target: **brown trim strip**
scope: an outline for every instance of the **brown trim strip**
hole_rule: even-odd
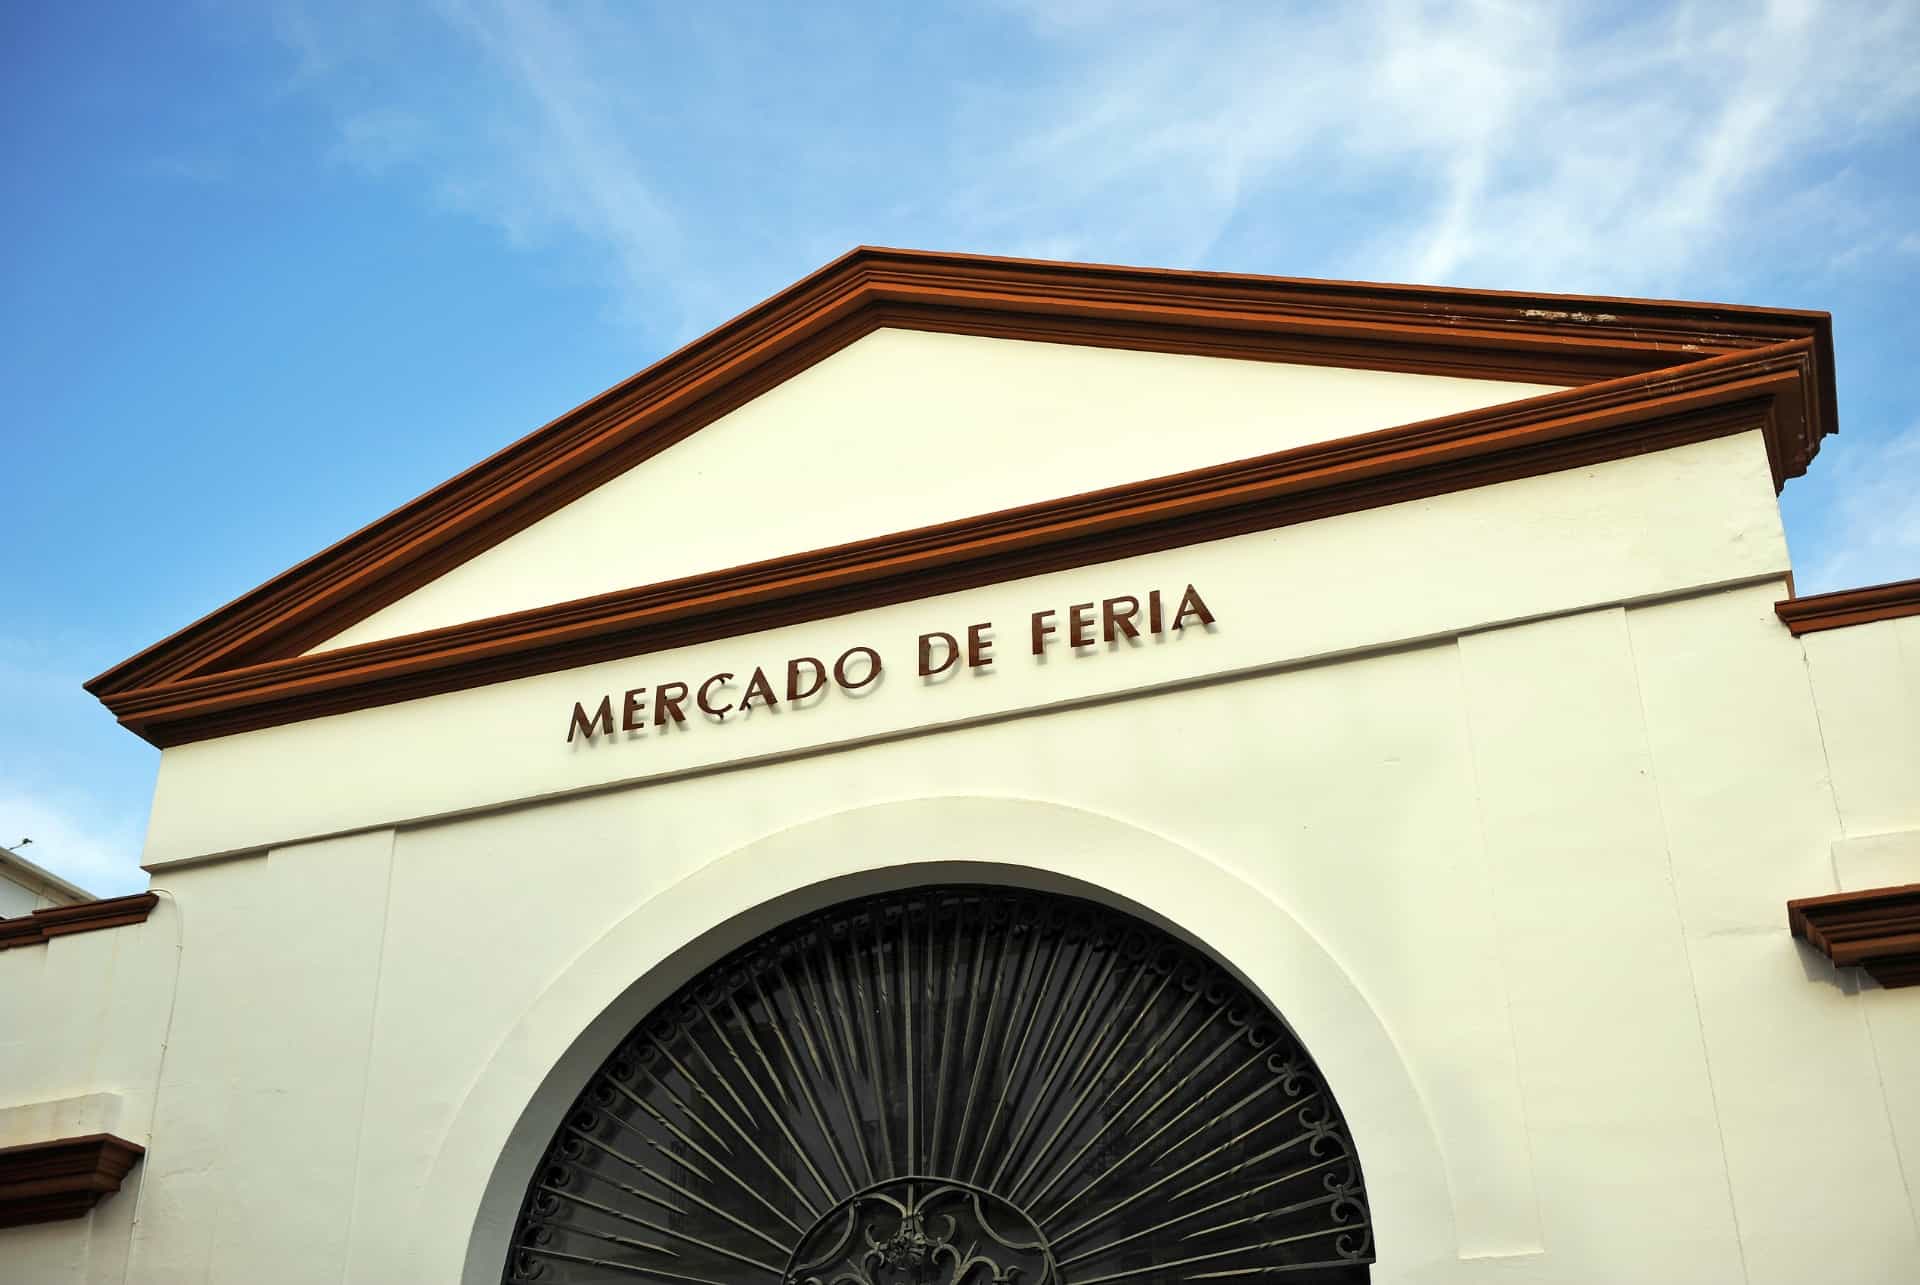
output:
[[[57,936],[141,923],[147,919],[158,900],[156,893],[145,893],[37,910],[27,915],[0,919],[0,950],[42,944]]]
[[[1808,942],[1839,967],[1861,967],[1885,988],[1920,985],[1920,883],[1840,893],[1788,901],[1788,919],[1793,935]]]
[[[1772,430],[1806,421],[1810,343],[1800,340],[1705,361],[1671,374],[1629,377],[1509,404],[928,528],[452,627],[105,694],[102,698],[124,725],[163,746],[712,640],[934,595],[1574,467],[1756,428]]]
[[[104,697],[299,655],[874,329],[891,326],[1042,341],[1579,385],[1692,367],[1714,357],[1802,342],[1812,356],[1803,416],[1767,424],[1776,485],[1804,471],[1823,435],[1834,430],[1830,319],[1827,314],[1655,301],[1517,294],[1067,264],[861,247],[419,498],[91,681],[87,689]]]
[[[1776,603],[1775,612],[1795,636],[1853,625],[1920,615],[1920,578],[1785,600]]]
[[[110,1134],[97,1134],[0,1148],[0,1228],[76,1218],[89,1212],[100,1199],[119,1190],[126,1175],[145,1153],[143,1147]]]

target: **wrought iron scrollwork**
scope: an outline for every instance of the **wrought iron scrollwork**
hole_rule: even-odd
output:
[[[995,888],[918,889],[849,903],[779,928],[710,969],[643,1021],[590,1081],[558,1130],[523,1203],[502,1280],[510,1285],[648,1281],[684,1285],[1101,1285],[1272,1276],[1295,1282],[1363,1282],[1375,1253],[1362,1176],[1337,1105],[1306,1053],[1264,1005],[1197,951],[1151,925],[1077,899]]]
[[[1043,1233],[1021,1212],[990,1192],[961,1183],[921,1177],[894,1179],[854,1194],[823,1216],[795,1249],[786,1272],[787,1285],[1057,1285],[1061,1281]]]

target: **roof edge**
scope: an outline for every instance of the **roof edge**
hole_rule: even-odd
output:
[[[0,846],[0,871],[12,870],[17,872],[16,883],[22,879],[42,885],[43,889],[56,893],[63,899],[62,904],[74,904],[97,900],[94,894],[28,859],[12,848]]]
[[[1816,393],[1794,439],[1772,443],[1778,483],[1803,471],[1832,423],[1831,320],[1823,313],[1668,301],[1466,290],[1041,261],[864,246],[856,248],[641,371],[263,584],[89,680],[85,688],[99,697],[291,656],[318,644],[869,332],[885,326],[1261,360],[1340,365],[1579,385],[1689,366],[1710,358],[1796,341],[1811,343]]]
[[[1560,470],[1759,428],[1771,444],[1807,416],[1809,341],[1799,340],[1701,362],[1678,371],[1636,376],[914,530],[435,630],[153,684],[103,697],[122,724],[158,745],[167,746],[708,641],[955,591]]]
[[[1787,599],[1776,603],[1775,612],[1795,636],[1861,624],[1920,615],[1920,578]]]

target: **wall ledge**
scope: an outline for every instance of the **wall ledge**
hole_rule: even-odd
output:
[[[1887,989],[1920,984],[1920,883],[1795,899],[1788,903],[1789,925],[1794,936],[1808,942],[1839,967],[1860,967]]]
[[[1776,613],[1795,636],[1854,625],[1920,615],[1920,578],[1783,600],[1776,604]]]
[[[0,919],[0,952],[15,947],[40,945],[57,936],[142,923],[146,920],[158,901],[157,894],[144,893],[37,910],[27,915]]]
[[[119,1190],[125,1176],[144,1154],[144,1147],[105,1133],[0,1148],[0,1228],[76,1218],[88,1213],[101,1198]]]

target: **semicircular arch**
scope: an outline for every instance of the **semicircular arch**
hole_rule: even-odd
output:
[[[783,923],[852,897],[923,885],[966,883],[1065,893],[1126,911],[1200,949],[1276,1014],[1312,1056],[1338,1094],[1367,1170],[1372,1224],[1399,1264],[1438,1263],[1455,1257],[1451,1207],[1437,1144],[1406,1069],[1381,1023],[1344,971],[1283,907],[1227,868],[1140,827],[1078,808],[1024,799],[948,795],[869,806],[808,821],[764,837],[715,860],[635,909],[577,957],[528,1009],[479,1074],[442,1141],[422,1195],[414,1245],[420,1268],[474,1283],[497,1281],[526,1183],[583,1083],[647,1013],[724,955]]]

